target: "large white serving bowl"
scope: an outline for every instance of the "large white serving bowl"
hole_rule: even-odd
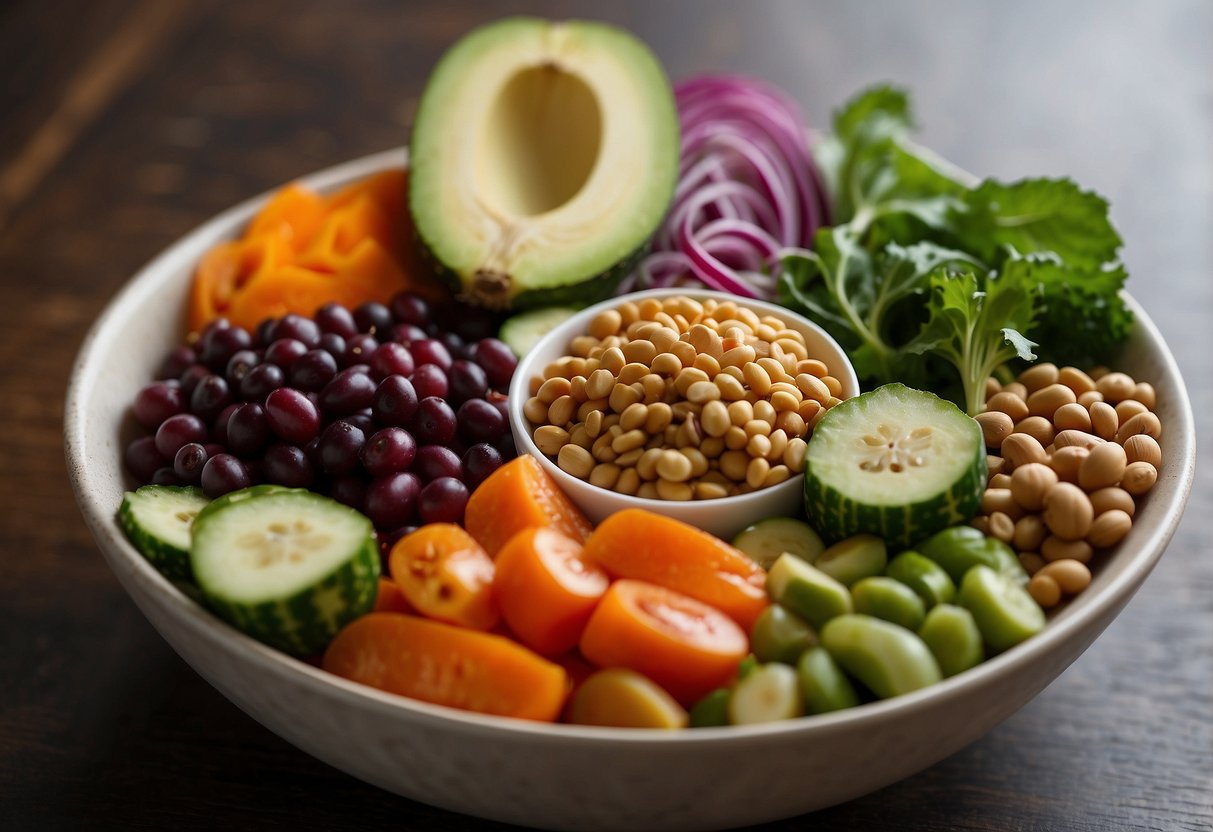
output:
[[[804,337],[809,356],[822,361],[841,385],[843,399],[859,395],[859,383],[849,358],[835,340],[818,325],[798,314],[774,304],[706,290],[663,289],[647,291],[604,301],[580,311],[550,330],[520,360],[510,388],[509,415],[518,452],[533,455],[562,489],[595,524],[617,511],[627,508],[641,508],[662,513],[729,540],[748,525],[765,518],[797,514],[803,501],[803,474],[797,474],[779,484],[746,494],[712,500],[679,502],[643,498],[598,487],[567,473],[539,449],[532,438],[535,428],[522,412],[531,379],[542,375],[547,365],[567,355],[570,341],[577,336],[586,334],[591,320],[601,311],[616,308],[625,301],[648,297],[660,298],[686,296],[699,300],[732,301],[762,316],[775,315]]]
[[[1132,300],[1138,322],[1119,368],[1156,386],[1165,460],[1158,483],[1140,507],[1132,529],[1121,545],[1098,565],[1091,586],[1054,616],[1044,632],[976,668],[919,692],[833,714],[765,725],[668,733],[539,724],[482,716],[408,700],[348,682],[255,642],[221,622],[159,575],[126,541],[113,518],[125,487],[121,449],[132,433],[128,404],[181,333],[182,311],[194,263],[210,245],[238,233],[265,197],[238,206],[204,225],[159,256],[115,297],[86,338],[74,368],[66,406],[65,452],[79,508],[113,571],[152,624],[189,664],[243,710],[297,747],[361,779],[422,802],[478,816],[546,828],[658,830],[730,827],[788,817],[858,797],[919,771],[976,740],[1035,696],[1083,652],[1126,604],[1156,564],[1180,519],[1192,483],[1195,459],[1193,418],[1181,376],[1158,330]],[[307,179],[313,187],[331,189],[383,168],[405,165],[407,156],[399,149],[343,165]]]

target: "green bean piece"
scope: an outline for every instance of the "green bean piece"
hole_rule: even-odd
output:
[[[954,600],[956,592],[955,584],[949,575],[939,564],[917,552],[912,550],[901,553],[891,560],[885,570],[885,575],[899,581],[912,589],[922,600],[929,610],[939,604],[950,603]]]
[[[720,688],[709,693],[696,702],[689,712],[689,724],[691,728],[712,727],[729,725],[728,710],[731,693],[728,688]]]
[[[1046,621],[1044,613],[1036,602],[1020,584],[991,568],[979,565],[973,567],[964,575],[956,601],[972,613],[984,641],[992,650],[1001,652],[1023,641],[1043,629]]]
[[[851,588],[855,612],[874,616],[915,631],[922,624],[925,617],[925,606],[922,599],[909,587],[898,581],[888,577],[878,576],[862,579]]]
[[[867,534],[859,534],[843,540],[825,549],[814,563],[817,568],[849,587],[862,579],[881,574],[888,561],[886,544],[881,538]]]
[[[816,714],[845,709],[859,704],[859,699],[851,683],[837,663],[823,647],[817,646],[804,651],[796,665],[807,712]]]
[[[1029,577],[1019,562],[1013,550],[999,539],[987,536],[978,529],[968,526],[956,526],[941,531],[921,542],[915,547],[918,552],[939,564],[958,585],[970,568],[977,565],[985,565],[1026,586]]]
[[[777,662],[794,665],[802,652],[817,643],[816,633],[806,621],[779,604],[771,604],[758,616],[751,633],[751,649],[760,662]]]
[[[838,615],[851,612],[853,608],[851,596],[845,585],[791,554],[783,554],[768,571],[766,589],[771,598],[806,620],[818,630],[825,622]]]
[[[984,657],[982,637],[974,617],[967,609],[950,604],[938,604],[929,611],[917,633],[934,655],[945,677],[949,677],[980,664]]]
[[[831,619],[820,632],[821,644],[847,673],[859,680],[880,698],[888,698],[908,693],[940,681],[942,676],[938,663],[927,646],[915,633],[900,626],[869,615],[847,614]]]

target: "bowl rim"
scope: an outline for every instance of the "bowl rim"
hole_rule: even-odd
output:
[[[1157,357],[1164,376],[1176,380],[1176,397],[1171,403],[1179,429],[1172,452],[1173,463],[1159,478],[1177,481],[1171,508],[1132,551],[1116,553],[1128,562],[1097,594],[1077,596],[1067,607],[1065,613],[1033,637],[967,671],[911,693],[841,711],[752,726],[725,726],[673,732],[533,722],[460,710],[388,693],[341,678],[299,659],[266,646],[220,620],[162,576],[122,535],[114,518],[118,506],[103,505],[93,484],[97,475],[86,462],[87,412],[92,390],[101,382],[104,365],[97,349],[122,336],[118,322],[184,263],[194,263],[214,240],[232,235],[271,197],[275,188],[228,208],[169,245],[117,291],[87,333],[74,360],[64,407],[64,454],[76,502],[99,547],[160,592],[160,599],[177,621],[212,643],[221,644],[234,662],[257,665],[277,676],[288,675],[315,695],[340,698],[390,717],[404,717],[462,732],[524,737],[539,743],[584,742],[593,745],[742,745],[776,738],[787,740],[839,733],[861,722],[877,722],[911,717],[914,712],[964,696],[969,689],[1007,679],[1097,621],[1104,612],[1124,605],[1156,564],[1182,518],[1195,475],[1195,427],[1189,396],[1176,360],[1153,321],[1127,292],[1122,294],[1145,335],[1162,347]],[[362,157],[292,180],[325,192],[378,171],[407,166],[407,148],[400,147]]]
[[[662,288],[636,291],[603,300],[580,310],[542,336],[526,355],[520,357],[509,391],[508,408],[515,441],[520,450],[536,458],[541,467],[559,483],[577,483],[615,495],[622,507],[643,509],[658,512],[673,505],[694,506],[705,512],[713,508],[743,511],[767,501],[775,494],[803,488],[803,472],[794,474],[784,482],[752,492],[705,501],[678,504],[664,500],[619,494],[578,479],[561,469],[536,446],[530,430],[518,430],[531,424],[522,411],[528,397],[528,375],[535,375],[540,353],[556,339],[567,337],[564,330],[584,327],[599,313],[639,299],[684,296],[700,299],[729,300],[757,311],[780,315],[812,332],[824,341],[842,364],[839,380],[843,386],[843,392],[854,391],[848,398],[859,394],[861,388],[850,357],[837,341],[820,325],[798,312],[758,298],[746,298],[715,290],[688,288]]]

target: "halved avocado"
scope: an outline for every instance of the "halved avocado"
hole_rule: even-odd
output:
[[[594,300],[610,291],[642,255],[671,202],[679,167],[679,124],[671,87],[662,67],[644,44],[620,28],[596,22],[509,18],[472,31],[451,48],[435,68],[420,102],[411,139],[410,208],[421,244],[465,300],[493,308],[519,308]]]

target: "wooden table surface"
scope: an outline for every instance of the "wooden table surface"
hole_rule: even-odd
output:
[[[94,547],[74,505],[62,458],[62,405],[68,370],[86,328],[126,279],[172,240],[234,202],[314,169],[402,143],[426,75],[444,46],[475,24],[516,10],[516,3],[118,0],[7,0],[0,13],[0,435],[0,829],[325,827],[330,829],[487,829],[494,826],[404,800],[363,784],[295,750],[236,709],[176,657],[127,598]],[[914,89],[925,143],[972,172],[1007,177],[1068,174],[1110,197],[1132,276],[1130,287],[1165,333],[1191,388],[1201,443],[1197,481],[1183,523],[1150,581],[1095,645],[1044,693],[987,737],[924,773],[864,798],[771,829],[1209,829],[1213,808],[1213,465],[1208,449],[1213,417],[1213,6],[1207,2],[835,3],[628,2],[526,3],[537,14],[603,16],[630,27],[654,46],[675,78],[707,70],[740,70],[770,79],[797,96],[815,123],[863,85],[889,78]]]

